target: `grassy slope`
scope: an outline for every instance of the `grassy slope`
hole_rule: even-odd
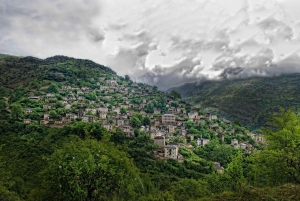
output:
[[[179,92],[191,103],[226,116],[239,119],[246,124],[254,128],[258,128],[266,124],[266,119],[271,112],[277,111],[279,107],[288,108],[294,107],[296,108],[300,106],[300,74],[292,74],[288,75],[284,75],[276,77],[268,77],[254,78],[239,80],[211,81],[205,82],[197,86],[195,83],[190,84],[186,84],[180,87],[171,89],[177,90]]]

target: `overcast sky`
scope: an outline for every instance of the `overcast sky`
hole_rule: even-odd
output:
[[[0,52],[9,54],[44,58],[56,55],[64,55],[79,58],[90,59],[98,63],[109,66],[120,75],[128,74],[136,80],[156,85],[164,89],[187,82],[209,79],[218,79],[225,76],[230,78],[275,75],[286,72],[300,72],[300,0],[294,0],[162,0],[27,0],[0,0]]]

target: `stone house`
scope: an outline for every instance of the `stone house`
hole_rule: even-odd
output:
[[[103,127],[107,129],[109,131],[111,131],[113,129],[113,125],[106,123],[102,125],[104,126]]]
[[[108,80],[105,82],[111,86],[117,86],[118,84],[116,80]]]
[[[40,124],[43,125],[47,125],[49,122],[49,120],[40,120]]]
[[[167,125],[165,126],[167,131],[170,133],[171,133],[175,132],[176,126],[171,125]]]
[[[55,120],[54,123],[54,125],[59,126],[63,126],[64,124],[65,123],[61,120]]]
[[[161,110],[157,109],[154,109],[154,114],[161,114]]]
[[[211,119],[213,120],[217,120],[218,119],[217,115],[211,115]]]
[[[48,113],[44,113],[43,119],[45,120],[49,120],[50,118],[50,114]]]
[[[73,107],[72,106],[71,104],[67,104],[67,106],[66,104],[64,108],[68,110],[69,110]]]
[[[43,107],[44,110],[50,110],[52,108],[53,104],[44,104]]]
[[[165,144],[165,137],[163,136],[157,136],[155,137],[154,138],[154,144],[160,147],[160,148],[164,148]]]
[[[29,99],[34,101],[38,101],[42,100],[42,97],[38,96],[30,96]]]
[[[91,112],[91,113],[95,115],[97,111],[97,109],[93,108],[87,108],[84,110],[88,113],[90,110]]]
[[[211,113],[206,113],[205,118],[208,120],[212,120],[212,116]]]
[[[114,108],[112,111],[117,113],[119,116],[120,112],[120,108]]]
[[[24,124],[28,124],[31,123],[31,119],[24,119],[23,122]]]
[[[94,117],[91,115],[83,115],[82,118],[82,122],[93,122],[94,121]]]
[[[184,129],[181,130],[181,135],[183,136],[187,136],[187,131]]]
[[[187,138],[190,138],[190,140],[194,140],[194,134],[187,134]]]
[[[99,114],[99,118],[103,119],[107,118],[107,113],[100,112]]]
[[[79,117],[75,114],[69,113],[68,113],[66,114],[66,118],[71,119],[75,119]]]
[[[125,124],[123,119],[116,119],[116,125],[119,126],[123,126]]]
[[[27,114],[28,114],[32,113],[32,109],[28,108],[26,108],[25,110],[24,108],[24,113]]]
[[[129,125],[124,125],[121,127],[124,133],[127,133],[131,131],[131,126]]]
[[[85,97],[81,96],[80,96],[76,99],[79,101],[85,101],[87,99]]]
[[[232,139],[231,141],[231,145],[235,147],[233,148],[239,148],[239,143],[237,139]]]
[[[81,90],[85,91],[89,91],[91,89],[88,87],[81,87]]]
[[[119,90],[115,87],[110,87],[109,90],[110,93],[114,93],[115,92]]]
[[[176,122],[175,117],[175,115],[171,114],[166,114],[162,115],[162,122],[163,124]]]
[[[46,93],[46,98],[55,98],[55,94],[53,93],[48,93],[47,95]]]
[[[189,120],[194,120],[198,119],[198,112],[194,111],[192,111],[188,113]]]
[[[208,139],[202,138],[198,138],[196,142],[197,144],[197,146],[204,146],[210,142],[210,140]]]
[[[83,90],[79,89],[77,91],[77,95],[82,94],[84,94]]]
[[[210,130],[215,130],[219,128],[219,124],[217,123],[213,123],[208,126],[210,126]]]
[[[110,87],[106,86],[101,86],[98,88],[102,91],[104,91],[108,89]]]
[[[169,114],[175,114],[176,113],[176,109],[174,108],[169,108],[168,111]]]
[[[178,150],[179,150],[178,146],[174,145],[166,145],[164,148],[164,157],[173,159],[177,160],[178,156]]]
[[[225,173],[224,172],[224,169],[219,162],[214,162],[214,168],[221,174]]]

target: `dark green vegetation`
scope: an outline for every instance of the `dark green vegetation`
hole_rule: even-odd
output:
[[[14,89],[21,86],[27,88],[27,89],[32,88],[38,89],[40,87],[44,85],[47,80],[52,81],[61,82],[66,81],[65,75],[69,77],[68,81],[71,83],[76,83],[78,78],[83,80],[87,80],[91,78],[97,78],[100,76],[104,76],[107,74],[116,74],[111,69],[102,65],[97,64],[89,60],[76,59],[64,56],[56,56],[45,59],[44,60],[32,57],[16,57],[12,56],[2,57],[0,55],[0,82],[2,87],[5,87],[10,89]],[[84,83],[78,83],[79,86]]]
[[[61,129],[20,123],[16,121],[8,121],[2,120],[0,126],[2,148],[1,152],[0,175],[0,194],[3,200],[138,200],[265,200],[279,199],[284,200],[296,200],[300,199],[299,190],[299,185],[300,174],[299,165],[300,146],[299,125],[300,115],[296,115],[290,111],[282,112],[273,117],[273,126],[264,130],[269,146],[251,156],[242,154],[238,149],[226,154],[232,157],[228,162],[223,175],[214,170],[211,162],[198,156],[210,154],[209,149],[219,149],[211,145],[195,152],[191,152],[186,149],[180,151],[187,157],[185,162],[179,163],[171,159],[165,161],[155,160],[148,152],[157,148],[147,134],[140,132],[133,138],[125,137],[123,132],[117,130],[110,133],[98,123],[73,123]],[[223,157],[225,153],[214,152],[215,156],[219,155]],[[215,146],[222,146],[217,141]]]
[[[238,80],[211,81],[207,81],[200,84],[193,83],[189,83],[176,88],[169,89],[169,91],[174,90],[178,91],[188,102],[201,108],[205,108],[210,111],[214,111],[223,116],[227,116],[233,119],[235,118],[241,120],[244,125],[247,125],[253,128],[259,128],[266,125],[267,119],[271,113],[278,111],[280,107],[287,109],[294,107],[296,108],[300,106],[300,74],[289,74],[273,77],[263,77]]]
[[[185,159],[182,163],[172,159],[163,160],[155,158],[153,152],[160,150],[146,132],[138,129],[142,125],[149,125],[152,120],[138,113],[132,115],[130,123],[134,129],[134,136],[128,138],[123,131],[117,128],[109,131],[98,122],[89,123],[81,122],[80,117],[68,122],[65,126],[58,128],[39,124],[44,112],[49,111],[50,118],[59,118],[67,113],[66,109],[62,109],[59,101],[53,101],[53,109],[43,109],[44,102],[33,101],[28,99],[29,92],[37,96],[41,94],[55,93],[58,100],[62,99],[63,93],[57,93],[64,85],[83,86],[92,88],[100,88],[97,84],[99,77],[111,80],[111,76],[117,76],[108,68],[94,64],[89,61],[63,57],[54,57],[44,60],[33,58],[9,57],[0,59],[2,72],[12,80],[7,80],[1,73],[0,108],[0,200],[127,200],[151,200],[155,201],[190,200],[300,200],[299,188],[300,171],[299,167],[300,143],[299,129],[300,115],[295,114],[291,111],[283,111],[273,116],[270,127],[263,130],[269,146],[264,149],[257,143],[252,142],[259,150],[252,155],[228,145],[232,137],[236,137],[242,140],[248,140],[247,129],[235,124],[231,126],[239,133],[238,137],[227,133],[223,142],[209,128],[210,123],[218,123],[220,128],[225,131],[231,127],[218,120],[205,120],[203,125],[189,121],[185,122],[185,127],[197,137],[204,136],[212,141],[203,147],[180,147],[179,152]],[[155,89],[145,97],[153,101],[144,108],[151,113],[157,108],[164,112],[168,110],[166,96]],[[101,92],[90,92],[83,95],[86,99],[85,104],[105,95]],[[117,92],[111,95],[116,100],[103,100],[111,107],[123,103],[116,101],[123,96]],[[118,77],[117,82],[122,86],[131,86],[132,82],[129,77],[124,78]],[[142,98],[134,96],[127,101],[137,105],[142,103]],[[214,164],[217,160],[225,168],[223,174],[216,170]],[[23,108],[32,108],[32,113],[24,115]],[[34,122],[27,124],[23,123],[23,118],[30,118]],[[184,103],[180,103],[187,111],[192,108]],[[77,107],[68,109],[72,112],[83,108]],[[172,102],[173,107],[178,107],[178,102]],[[123,108],[120,113],[126,113],[127,109]],[[189,139],[191,145],[196,142]],[[137,86],[148,87],[141,84]],[[77,89],[71,92],[75,94]],[[136,107],[132,110],[138,111]]]

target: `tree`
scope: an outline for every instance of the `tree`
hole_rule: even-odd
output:
[[[237,151],[239,152],[233,157],[232,162],[228,164],[228,166],[225,171],[225,173],[228,177],[229,175],[229,182],[227,183],[230,183],[232,190],[238,190],[238,189],[241,185],[244,179],[243,172],[242,155],[241,151]]]
[[[134,116],[132,117],[131,117],[130,121],[130,125],[134,128],[139,128],[142,124],[142,122],[140,121],[141,120]]]
[[[143,120],[143,124],[144,126],[152,124],[151,123],[151,119],[148,117],[144,117]]]
[[[190,120],[185,122],[185,127],[188,129],[192,128],[193,126],[194,128],[194,122]]]
[[[49,112],[50,118],[55,118],[53,119],[60,118],[60,115],[55,111],[57,110],[52,110]]]
[[[128,81],[126,82],[130,81],[130,79],[129,75],[125,75],[125,81]]]
[[[52,93],[58,93],[59,92],[59,88],[56,84],[52,82],[47,89],[47,92]]]
[[[269,185],[280,184],[288,182],[294,182],[300,184],[300,162],[299,158],[300,154],[300,113],[295,114],[292,109],[286,111],[282,108],[280,112],[273,114],[269,121],[270,126],[262,129],[262,133],[266,139],[266,143],[267,145],[264,150],[255,153],[252,157],[252,161],[254,165],[253,169],[256,175],[255,176],[259,183],[263,182],[269,184]]]
[[[41,192],[37,193],[37,200],[108,200],[112,200],[118,198],[117,200],[131,200],[136,199],[136,197],[143,189],[138,169],[134,165],[133,161],[128,158],[126,153],[117,149],[113,144],[108,141],[99,142],[91,139],[82,140],[74,136],[70,139],[71,143],[65,143],[61,149],[56,150],[50,158],[48,167],[41,173],[42,177],[42,187]]]
[[[21,119],[24,115],[23,116],[23,111],[22,107],[19,103],[15,103],[11,105],[11,118],[15,120],[17,120]]]
[[[181,99],[181,94],[178,92],[174,90],[172,90],[169,95],[174,99],[174,100],[178,98],[179,99]]]
[[[177,182],[174,182],[172,186],[172,191],[174,194],[174,200],[195,200],[200,198],[206,196],[210,195],[210,192],[208,188],[208,184],[205,182],[201,180],[190,179],[184,178]]]
[[[114,120],[113,119],[109,119],[109,124],[114,124]]]
[[[97,100],[97,96],[95,92],[90,92],[87,97],[89,100],[96,101]]]
[[[120,113],[122,114],[126,114],[127,112],[127,110],[123,107],[120,108]]]

